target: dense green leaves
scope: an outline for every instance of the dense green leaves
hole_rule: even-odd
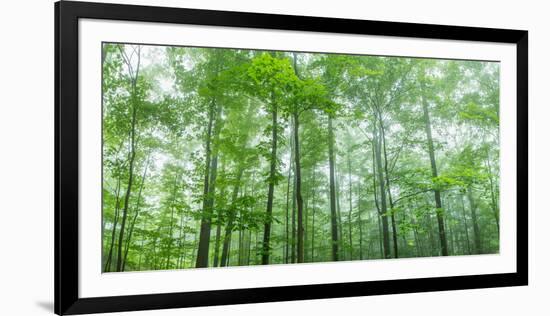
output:
[[[103,268],[105,272],[346,260],[496,253],[499,249],[499,63],[470,61],[205,48],[103,44]]]

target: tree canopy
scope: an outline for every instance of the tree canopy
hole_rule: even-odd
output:
[[[117,44],[105,43],[103,47],[103,228],[103,272],[379,259],[498,253],[499,247],[499,63],[493,62],[230,49]]]

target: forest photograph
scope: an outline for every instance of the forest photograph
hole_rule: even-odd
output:
[[[499,124],[500,62],[488,61],[219,48],[107,43],[102,43],[102,210],[102,272],[144,271],[346,261],[499,254],[500,171]]]

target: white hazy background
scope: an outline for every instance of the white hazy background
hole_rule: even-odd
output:
[[[546,301],[550,296],[550,252],[548,248],[550,215],[547,205],[550,173],[550,150],[547,141],[550,134],[550,99],[548,95],[550,63],[550,28],[549,9],[544,0],[505,1],[487,0],[438,1],[434,0],[323,1],[319,0],[276,0],[268,1],[246,0],[116,0],[95,2],[110,2],[224,10],[335,17],[408,22],[525,29],[529,30],[530,132],[529,145],[530,283],[528,287],[489,289],[380,296],[242,305],[112,314],[108,315],[218,315],[222,313],[226,316],[235,315],[289,316],[301,313],[309,315],[336,315],[340,314],[431,315],[548,315],[550,308]],[[52,315],[53,311],[54,155],[54,95],[54,30],[53,0],[20,0],[4,2],[0,11],[0,288],[0,315]]]

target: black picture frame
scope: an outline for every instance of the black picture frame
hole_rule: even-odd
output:
[[[528,108],[528,31],[455,26],[434,25],[297,16],[144,6],[62,1],[55,4],[55,313],[60,315],[204,306],[374,295],[527,285],[528,281],[528,171],[528,130],[527,126]],[[78,21],[83,18],[113,20],[236,27],[388,36],[516,44],[517,50],[517,207],[517,272],[513,273],[456,276],[344,283],[256,288],[89,298],[78,298],[78,201],[79,166],[78,99],[78,43],[79,39]]]

